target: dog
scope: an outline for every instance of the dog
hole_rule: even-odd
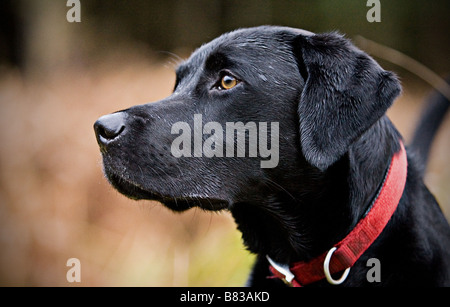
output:
[[[160,101],[141,105],[100,117],[93,126],[102,155],[105,175],[114,188],[129,198],[157,200],[173,211],[180,212],[196,206],[211,211],[229,210],[234,218],[245,245],[257,258],[248,280],[247,286],[450,286],[450,228],[435,199],[425,186],[421,177],[423,167],[417,163],[413,148],[405,150],[401,136],[385,114],[402,89],[396,75],[380,67],[378,63],[338,32],[317,34],[303,30],[277,26],[262,26],[237,30],[224,34],[199,48],[176,69],[176,82],[172,95]],[[230,123],[235,124],[234,129],[227,130]],[[272,148],[270,160],[267,151]]]

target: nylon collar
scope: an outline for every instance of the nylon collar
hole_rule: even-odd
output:
[[[393,155],[384,181],[375,200],[367,213],[346,237],[338,243],[333,246],[330,250],[315,258],[306,262],[298,262],[294,263],[288,267],[278,264],[267,256],[270,264],[269,269],[276,277],[281,279],[290,285],[295,287],[299,287],[319,281],[326,278],[329,283],[334,284],[339,284],[345,281],[353,265],[378,237],[384,229],[397,207],[403,193],[406,182],[407,172],[407,155],[402,141],[400,141],[400,150]],[[338,280],[332,279],[331,274],[343,272],[342,277]]]

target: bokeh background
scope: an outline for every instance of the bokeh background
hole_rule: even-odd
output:
[[[194,49],[224,32],[237,28],[265,24],[285,25],[320,32],[338,30],[351,39],[360,35],[400,51],[416,59],[444,78],[450,71],[450,18],[450,2],[446,0],[421,1],[417,0],[381,1],[381,23],[369,23],[366,19],[366,0],[314,1],[262,0],[178,0],[155,1],[145,0],[81,0],[81,23],[69,23],[66,19],[67,8],[65,0],[1,0],[0,5],[0,286],[239,286],[244,284],[253,260],[242,244],[240,236],[228,212],[207,213],[194,209],[182,214],[174,214],[156,202],[129,200],[111,188],[102,175],[101,158],[91,126],[99,116],[134,105],[154,101],[168,96],[174,84],[174,67]],[[431,87],[419,77],[387,61],[377,58],[384,68],[395,71],[402,80],[404,92],[388,113],[408,142]],[[434,143],[426,176],[426,182],[446,214],[450,219],[450,158],[450,120],[447,116]],[[81,283],[68,283],[66,278],[68,258],[78,258],[81,263]]]

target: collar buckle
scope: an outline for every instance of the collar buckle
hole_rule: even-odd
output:
[[[266,257],[272,267],[285,277],[282,279],[287,285],[292,286],[292,281],[294,280],[295,276],[290,270],[288,265],[284,265],[277,263],[273,260],[267,255],[266,256]]]

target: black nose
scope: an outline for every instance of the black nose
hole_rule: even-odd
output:
[[[125,125],[126,113],[119,112],[100,117],[94,124],[94,128],[96,135],[98,144],[103,148],[118,138],[124,131],[126,127]]]

